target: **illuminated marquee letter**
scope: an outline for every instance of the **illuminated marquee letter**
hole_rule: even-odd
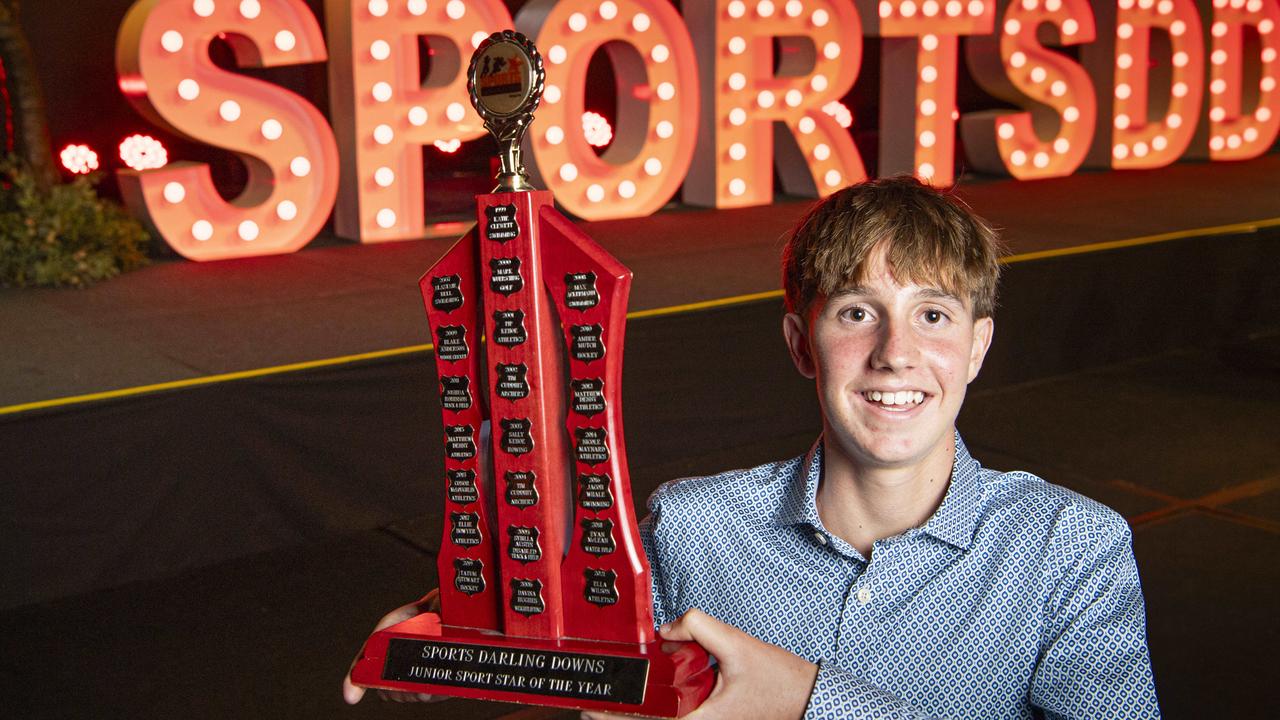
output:
[[[918,177],[939,186],[952,184],[954,177],[955,101],[959,35],[984,35],[993,32],[996,0],[857,0],[870,34],[882,37],[880,144],[879,175],[913,173]],[[913,129],[910,135],[903,132],[907,128]]]
[[[1195,3],[1190,0],[1118,0],[1115,36],[1114,106],[1112,144],[1112,167],[1119,169],[1155,168],[1171,164],[1186,151],[1195,133],[1204,87],[1204,48],[1201,23]],[[1150,79],[1150,37],[1153,30],[1168,32],[1171,48],[1170,96],[1164,117],[1154,121],[1148,116],[1161,105],[1149,97]]]
[[[485,135],[482,123],[469,104],[464,71],[473,49],[492,32],[512,27],[510,15],[497,0],[326,0],[326,15],[333,55],[330,65],[330,91],[335,131],[340,139],[342,188],[335,214],[335,231],[341,236],[373,242],[414,238],[424,236],[423,146],[439,142],[454,144]],[[426,43],[430,61],[424,81],[419,62],[419,43]]]
[[[1280,21],[1280,4],[1275,0],[1249,0],[1242,2],[1215,1],[1214,21],[1211,26],[1212,48],[1210,55],[1210,98],[1207,113],[1209,133],[1208,145],[1211,160],[1244,160],[1264,154],[1275,141],[1280,127],[1280,92],[1277,88],[1277,79],[1280,74],[1280,33],[1276,30]],[[1243,30],[1246,25],[1255,28],[1260,40],[1260,69],[1258,85],[1245,88]],[[1251,109],[1244,109],[1246,99]]]
[[[666,0],[533,0],[518,12],[517,27],[535,41],[545,60],[546,87],[532,132],[525,138],[525,155],[538,182],[554,192],[556,200],[575,215],[588,220],[637,217],[654,213],[675,194],[690,165],[695,142],[699,102],[693,45],[679,15]],[[617,87],[617,113],[614,139],[602,155],[596,155],[583,134],[584,96],[588,66],[595,52],[603,47],[612,63]]]
[[[737,207],[767,204],[773,200],[773,174],[776,152],[778,173],[785,189],[792,194],[823,197],[850,183],[867,178],[862,160],[847,130],[821,108],[828,103],[840,100],[853,85],[860,67],[862,47],[861,23],[850,0],[687,0],[683,8],[699,52],[704,112],[695,163],[686,181],[684,199],[689,203],[718,207]],[[779,57],[773,57],[776,39]]]
[[[205,164],[176,163],[157,170],[119,172],[122,192],[132,210],[145,217],[177,252],[195,261],[289,253],[306,245],[322,227],[336,198],[338,159],[333,135],[323,116],[305,100],[274,85],[217,68],[210,59],[207,46],[218,36],[230,45],[240,66],[272,67],[326,60],[324,41],[314,17],[302,0],[243,0],[239,2],[204,0],[145,0],[134,5],[121,26],[117,41],[117,65],[120,89],[141,113],[174,133],[235,152],[248,168],[248,182],[241,196],[229,203],[220,198]]]
[[[967,114],[962,118],[961,129],[967,156],[976,168],[987,172],[1006,173],[1021,180],[1071,175],[1082,164],[1095,133],[1096,103],[1093,85],[1086,71],[1071,59],[1047,50],[1038,39],[1039,26],[1046,23],[1056,28],[1062,45],[1090,43],[1095,38],[1094,17],[1086,0],[1014,0],[1004,10],[998,38],[975,38],[967,42],[966,57],[977,82],[992,95],[1028,109],[1023,112],[985,111]]]

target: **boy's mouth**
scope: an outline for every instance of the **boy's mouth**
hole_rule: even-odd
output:
[[[927,396],[923,392],[907,390],[893,391],[868,390],[861,393],[866,401],[885,407],[898,407],[915,406],[923,403]]]

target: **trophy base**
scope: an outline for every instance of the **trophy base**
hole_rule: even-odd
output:
[[[356,685],[371,688],[586,710],[597,710],[665,718],[681,717],[696,708],[711,693],[716,677],[706,652],[694,643],[658,641],[643,644],[585,640],[512,637],[473,629],[443,625],[438,614],[426,613],[377,632],[368,639],[351,674]]]

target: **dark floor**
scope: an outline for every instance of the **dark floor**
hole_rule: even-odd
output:
[[[960,428],[975,455],[992,467],[1027,469],[1110,504],[1131,520],[1148,606],[1150,643],[1162,705],[1169,718],[1270,718],[1269,701],[1280,675],[1270,651],[1280,642],[1274,593],[1280,582],[1280,445],[1280,337],[1268,336],[1225,350],[1180,352],[1021,385],[980,390],[969,397]],[[339,699],[339,681],[365,632],[380,615],[434,585],[434,521],[428,518],[331,542],[242,558],[166,580],[141,583],[1,613],[0,695],[9,718],[345,718],[384,717],[518,718],[569,717],[563,713],[457,700],[430,709],[369,699],[349,709]],[[748,464],[804,449],[813,428],[799,428],[797,433],[684,461],[680,472],[701,472]],[[635,488],[641,498],[652,488],[648,482]]]

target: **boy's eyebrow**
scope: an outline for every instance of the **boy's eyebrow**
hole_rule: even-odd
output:
[[[939,288],[925,287],[915,293],[916,297],[929,299],[948,300],[963,305],[963,300],[954,294]],[[832,292],[828,299],[836,299],[852,295],[868,295],[873,293],[869,287],[862,285],[854,285]]]
[[[915,294],[918,297],[943,300],[948,300],[963,305],[963,300],[954,294],[938,288],[923,288]]]

